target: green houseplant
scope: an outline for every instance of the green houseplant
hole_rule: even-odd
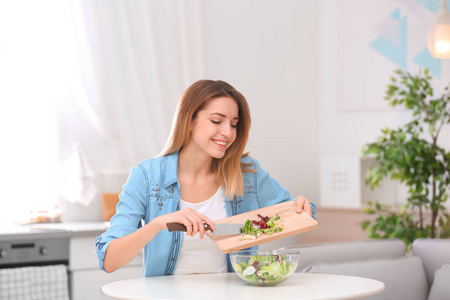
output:
[[[362,150],[363,157],[374,156],[374,162],[368,170],[366,176],[366,183],[373,189],[386,177],[403,182],[409,188],[407,204],[400,207],[391,207],[368,201],[368,206],[364,211],[369,214],[374,214],[376,218],[365,221],[362,225],[362,230],[368,230],[368,238],[399,238],[404,241],[408,250],[415,238],[426,237],[450,237],[450,216],[445,207],[449,194],[450,182],[450,153],[438,145],[438,138],[443,127],[450,123],[450,98],[449,85],[445,89],[443,95],[436,97],[430,83],[432,77],[427,70],[421,71],[416,76],[401,70],[396,70],[388,86],[385,98],[391,106],[403,106],[412,112],[412,121],[396,129],[385,128],[376,142],[365,144]]]

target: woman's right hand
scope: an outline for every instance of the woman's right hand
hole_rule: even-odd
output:
[[[186,234],[192,237],[198,233],[199,233],[200,239],[203,239],[205,234],[205,229],[203,223],[204,222],[210,226],[212,230],[215,230],[214,222],[204,215],[191,208],[187,208],[171,213],[164,215],[158,216],[157,218],[163,229],[167,229],[167,223],[172,223],[172,222],[184,224],[187,229]]]

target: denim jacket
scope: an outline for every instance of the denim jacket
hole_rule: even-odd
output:
[[[178,165],[178,152],[169,155],[143,161],[138,166],[133,167],[120,195],[120,200],[116,208],[116,213],[111,220],[109,229],[95,240],[95,248],[98,259],[98,267],[104,271],[103,262],[107,247],[112,240],[132,233],[158,216],[174,212],[179,209],[180,195],[180,189],[177,175]],[[244,180],[244,197],[225,198],[225,204],[227,217],[287,201],[293,201],[287,190],[283,188],[261,168],[256,160],[245,156],[241,161],[252,164],[250,168],[256,169],[253,173],[247,172],[243,174]],[[183,232],[170,232],[165,229],[158,233],[144,248],[143,276],[148,277],[174,274],[176,262],[183,242]],[[311,203],[314,219],[316,208],[315,204]],[[231,270],[230,263],[227,269]]]

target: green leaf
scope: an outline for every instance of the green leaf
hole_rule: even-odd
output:
[[[374,210],[371,208],[364,208],[364,213],[369,214],[375,214],[375,210]]]
[[[433,136],[436,130],[436,128],[435,123],[430,123],[428,130],[429,134]]]
[[[372,223],[371,222],[370,220],[367,220],[363,222],[362,225],[362,230],[367,230],[368,226]]]

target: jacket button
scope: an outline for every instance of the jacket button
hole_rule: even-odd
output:
[[[174,239],[176,240],[173,242],[177,243],[178,241],[178,239]]]
[[[176,258],[171,258],[172,263],[175,259]]]

